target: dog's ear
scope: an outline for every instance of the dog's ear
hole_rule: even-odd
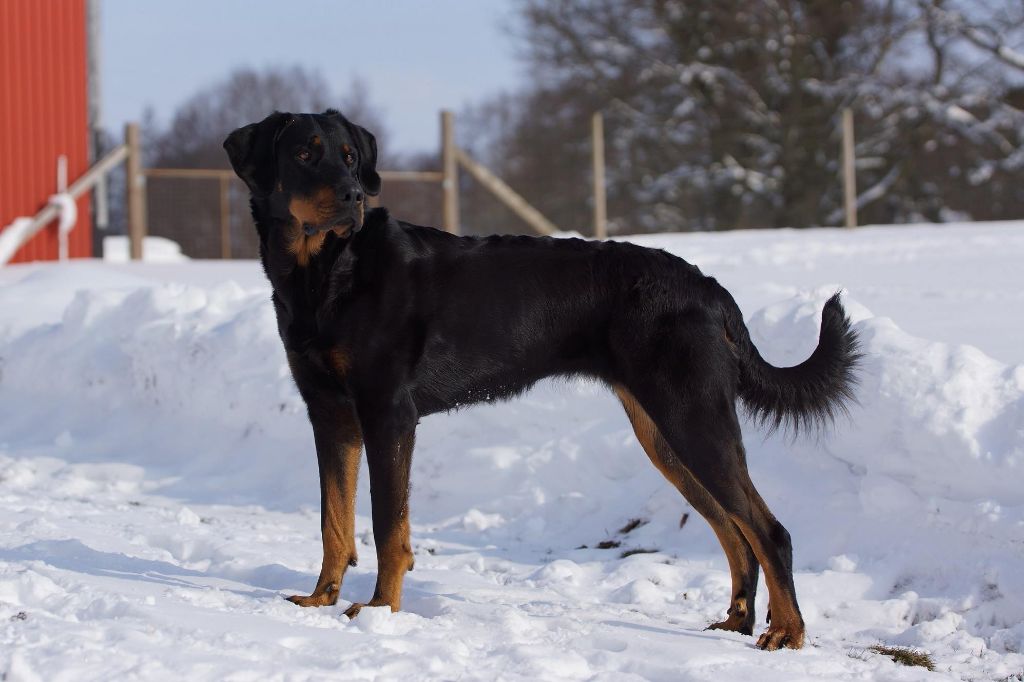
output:
[[[380,193],[381,185],[381,179],[376,170],[377,158],[377,148],[375,136],[363,127],[349,122],[348,125],[360,155],[359,173],[360,183],[367,195],[375,196]]]
[[[276,173],[274,147],[281,131],[293,118],[290,113],[274,112],[260,122],[247,125],[232,132],[225,140],[223,144],[235,173],[244,181],[255,196],[266,196],[272,192]]]
[[[381,187],[381,180],[376,170],[377,158],[377,148],[375,136],[364,128],[351,122],[335,109],[328,109],[324,114],[338,119],[346,128],[357,148],[360,160],[358,173],[361,186],[367,195],[375,196],[379,194]]]

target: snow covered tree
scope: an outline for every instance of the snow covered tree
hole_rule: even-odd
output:
[[[841,222],[839,117],[846,106],[856,112],[861,221],[939,220],[956,215],[990,218],[1024,214],[1020,94],[1023,59],[1009,46],[1023,25],[1020,4],[1004,0],[982,2],[866,0],[633,0],[525,0],[520,4],[526,53],[535,78],[523,105],[508,107],[513,122],[496,144],[500,172],[546,212],[558,214],[568,202],[578,215],[587,195],[587,121],[592,110],[604,110],[609,148],[609,196],[612,230],[623,231],[826,225]]]
[[[1009,2],[954,2],[950,0],[918,0],[913,9],[887,23],[872,71],[851,73],[824,88],[836,99],[858,110],[861,133],[857,148],[863,190],[857,203],[876,208],[868,213],[881,221],[938,220],[961,217],[984,219],[1020,217],[1024,210],[1024,136],[1024,111],[1019,93],[1024,74],[1024,56],[1008,47],[1008,41],[1020,38],[1024,27],[1024,4]]]

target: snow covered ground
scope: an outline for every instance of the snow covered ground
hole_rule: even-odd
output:
[[[403,613],[366,609],[351,623],[342,614],[347,600],[368,598],[376,573],[366,480],[361,482],[357,521],[361,564],[349,572],[338,607],[301,610],[281,598],[313,587],[319,568],[318,490],[311,434],[276,335],[268,288],[256,262],[219,263],[19,265],[0,270],[0,672],[7,681],[117,679],[816,680],[1019,679],[1024,667],[1024,223],[643,236],[634,241],[676,252],[718,278],[737,296],[761,353],[777,365],[801,361],[815,344],[821,304],[840,285],[867,349],[859,406],[828,435],[796,440],[745,429],[753,479],[794,538],[797,589],[809,633],[802,651],[758,652],[751,637],[702,630],[724,614],[730,583],[725,559],[711,531],[646,460],[617,402],[597,384],[545,382],[519,401],[431,417],[422,422],[414,461],[412,509],[416,569],[407,576]],[[879,643],[913,646],[933,655],[937,672],[901,666],[864,648]],[[756,609],[763,621],[766,593],[762,584]],[[644,523],[627,534],[619,531],[633,518]]]

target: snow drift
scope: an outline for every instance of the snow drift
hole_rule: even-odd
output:
[[[638,239],[690,258],[730,289],[743,309],[755,345],[773,365],[797,364],[815,347],[823,302],[838,284],[864,347],[857,405],[828,432],[794,439],[744,426],[752,478],[794,538],[796,579],[812,648],[775,657],[757,654],[740,635],[697,633],[727,605],[730,578],[713,534],[647,462],[616,400],[599,384],[547,381],[519,401],[430,417],[421,424],[414,463],[412,508],[417,569],[407,580],[407,614],[366,612],[349,625],[337,609],[291,610],[277,596],[312,586],[319,563],[316,464],[304,407],[292,384],[258,265],[242,277],[228,268],[221,283],[203,265],[27,267],[0,272],[0,493],[7,511],[0,511],[0,618],[8,621],[0,657],[9,679],[108,674],[103,659],[62,657],[60,639],[88,652],[111,642],[125,649],[120,671],[219,678],[229,669],[305,677],[335,671],[348,677],[509,678],[739,678],[756,668],[758,678],[914,677],[880,657],[850,651],[880,641],[926,648],[953,676],[1006,676],[1024,669],[1024,365],[1003,362],[962,341],[992,323],[990,300],[1022,295],[1024,280],[1009,263],[1024,256],[1024,226],[981,226],[648,237]],[[933,243],[967,237],[975,248],[961,250],[959,266],[977,271],[974,294],[950,287],[937,322],[927,304],[948,275],[939,267],[921,277]],[[344,599],[372,591],[373,552],[366,480],[358,504],[361,562],[343,587]],[[117,578],[128,575],[160,576],[160,593]],[[204,663],[204,637],[226,638],[216,661]],[[157,630],[148,643],[127,636],[124,623]],[[1020,321],[1004,317],[1011,340],[1024,337]],[[756,608],[764,615],[766,592],[762,585]],[[875,315],[876,306],[894,308],[893,317]],[[1001,337],[995,346],[1003,354],[1014,347]],[[630,532],[618,531],[633,518],[642,522]]]

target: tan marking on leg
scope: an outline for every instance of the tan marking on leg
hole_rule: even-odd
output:
[[[323,546],[322,568],[314,591],[308,596],[297,595],[287,598],[294,603],[306,607],[333,605],[337,601],[345,572],[349,566],[354,566],[357,560],[354,523],[356,493],[362,441],[359,425],[352,408],[342,410],[337,417],[339,433],[346,434],[338,447],[338,456],[336,460],[321,464],[320,472],[321,494],[321,527]]]
[[[732,585],[732,601],[727,620],[711,625],[709,629],[719,629],[752,634],[753,620],[749,615],[746,596],[747,576],[757,568],[752,564],[746,543],[739,530],[720,507],[686,469],[668,459],[671,449],[650,417],[629,391],[620,385],[613,387],[624,407],[638,440],[656,468],[677,488],[696,510],[703,515],[715,533],[726,555],[730,570]]]
[[[636,435],[643,448],[653,463],[665,477],[674,483],[672,470],[666,467],[664,461],[657,451],[656,441],[660,434],[656,426],[631,393],[623,387],[615,385],[614,390],[622,403]]]
[[[375,536],[378,562],[378,576],[373,596],[367,604],[353,603],[345,613],[349,618],[354,618],[364,606],[389,606],[393,612],[400,610],[404,574],[413,568],[414,558],[411,547],[408,500],[408,471],[404,476],[397,477],[398,489],[386,491],[392,495],[400,497],[390,499],[397,504],[388,516],[379,519],[376,506],[374,512],[374,532]],[[411,455],[415,437],[411,434],[398,442],[400,452],[395,454],[397,460]],[[371,495],[380,493],[373,490],[373,471],[371,467]]]
[[[339,379],[343,379],[347,374],[351,367],[351,357],[346,349],[340,346],[332,347],[328,352],[328,358],[330,365],[336,373]]]
[[[716,629],[740,632],[749,635],[753,633],[753,618],[747,597],[747,586],[744,579],[752,570],[756,572],[757,567],[753,565],[749,557],[750,549],[737,528],[727,517],[723,519],[708,520],[726,555],[730,569],[732,588],[732,601],[725,620],[710,625],[708,629]]]
[[[365,606],[375,607],[380,606],[389,606],[392,612],[400,611],[403,582],[405,573],[413,568],[414,562],[410,539],[409,521],[406,514],[397,524],[392,534],[377,544],[378,568],[378,576],[373,597]],[[354,618],[365,604],[355,603],[345,611],[348,617]]]
[[[764,572],[769,594],[770,625],[757,642],[759,649],[774,650],[783,647],[798,649],[802,648],[805,636],[805,628],[792,585],[792,576],[778,560],[776,548],[767,544],[771,537],[771,528],[777,521],[748,478],[744,483],[748,491],[752,516],[750,524],[738,516],[734,520],[753,550]]]

